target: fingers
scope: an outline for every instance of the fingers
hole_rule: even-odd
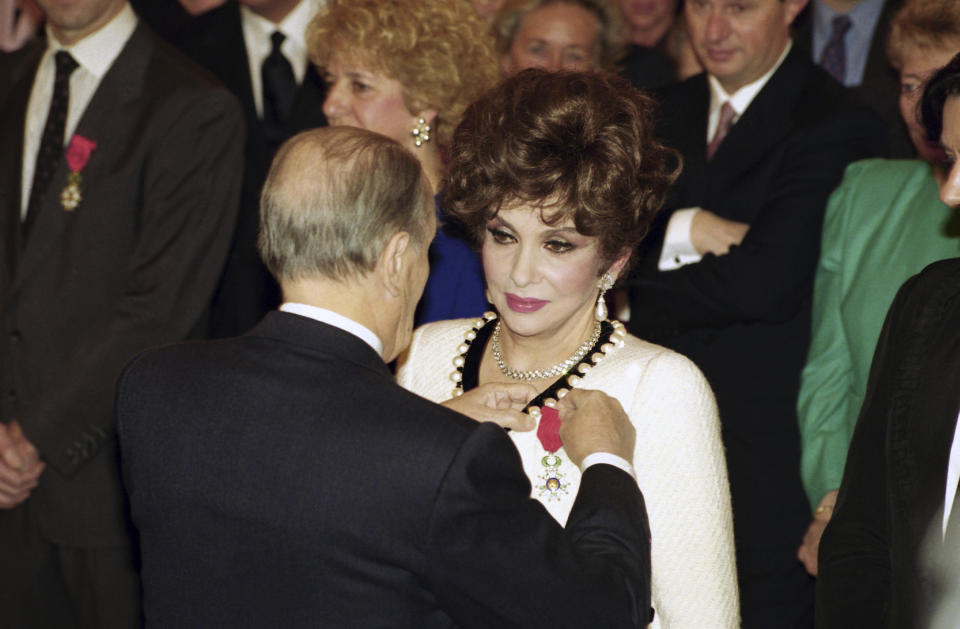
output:
[[[0,459],[5,465],[13,470],[19,470],[24,467],[25,463],[21,456],[18,442],[14,437],[14,432],[18,432],[22,436],[19,425],[14,422],[10,425],[4,424],[0,424]]]
[[[517,410],[521,410],[537,395],[537,391],[532,385],[525,383],[487,383],[474,389],[480,397],[484,398],[485,402],[495,408],[511,408]]]

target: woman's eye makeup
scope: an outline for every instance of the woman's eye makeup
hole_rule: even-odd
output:
[[[565,253],[575,248],[575,245],[568,241],[554,238],[549,240],[544,243],[545,248],[555,253]]]
[[[515,241],[515,237],[511,234],[502,228],[497,226],[488,226],[487,229],[494,241],[499,244],[504,244]]]

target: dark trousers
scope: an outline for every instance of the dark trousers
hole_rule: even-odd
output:
[[[29,500],[11,511],[0,511],[0,627],[23,629],[130,629],[143,627],[140,583],[134,550],[128,546],[104,548],[75,548],[56,544],[44,539]]]

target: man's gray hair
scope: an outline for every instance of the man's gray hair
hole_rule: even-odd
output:
[[[279,149],[268,174],[261,197],[258,247],[264,263],[279,282],[316,276],[342,281],[372,271],[387,241],[400,230],[409,233],[414,246],[426,246],[426,230],[433,207],[431,192],[416,158],[397,142],[373,132],[347,127],[329,127],[302,132],[289,140]]]

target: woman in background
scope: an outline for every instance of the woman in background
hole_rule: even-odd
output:
[[[938,187],[947,175],[945,156],[937,141],[929,141],[918,117],[918,106],[925,82],[960,50],[960,3],[937,0],[908,0],[892,19],[887,44],[888,57],[901,76],[900,111],[921,160],[866,160],[849,165],[842,182],[829,200],[824,219],[821,253],[814,285],[811,344],[802,377],[797,411],[802,442],[802,477],[813,512],[812,520],[797,554],[811,574],[817,574],[817,549],[824,526],[829,521],[842,475],[849,441],[865,394],[870,363],[887,309],[901,283],[931,262],[960,254],[960,225],[950,208],[938,199]]]
[[[821,542],[816,608],[818,629],[860,627],[908,629],[953,628],[959,626],[957,578],[960,559],[960,430],[960,257],[933,263],[901,287],[886,318],[874,356],[864,402],[854,431],[834,513]],[[930,80],[923,97],[923,121],[930,137],[939,139],[953,164],[942,180],[940,196],[944,203],[957,209],[960,205],[960,54]]]
[[[443,201],[481,250],[489,298],[497,312],[478,319],[440,322],[419,328],[407,355],[399,360],[398,381],[407,388],[438,403],[487,383],[530,383],[539,394],[526,407],[536,431],[511,431],[537,498],[560,523],[566,522],[581,476],[556,438],[552,406],[572,388],[598,389],[618,400],[635,426],[637,445],[631,462],[646,500],[652,536],[652,594],[655,628],[731,628],[739,626],[730,498],[716,405],[711,390],[697,367],[683,356],[629,335],[618,321],[608,321],[603,296],[626,271],[632,251],[646,232],[676,174],[674,153],[653,139],[654,103],[617,76],[601,73],[544,72],[533,68],[506,80],[470,107],[453,140],[451,169]]]
[[[439,190],[445,169],[442,154],[466,106],[497,81],[499,73],[485,24],[467,1],[425,2],[418,0],[329,0],[308,27],[307,38],[311,59],[328,78],[328,94],[323,110],[331,125],[349,125],[374,131],[396,140],[411,151],[418,159],[435,193]],[[442,211],[438,209],[441,226],[430,249],[431,273],[417,313],[417,323],[462,316],[477,316],[485,310],[482,273],[476,253],[444,221]]]

